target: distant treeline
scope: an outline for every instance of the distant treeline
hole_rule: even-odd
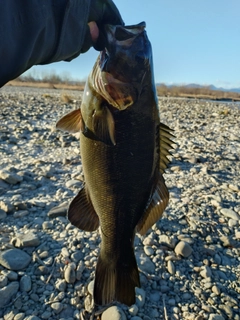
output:
[[[209,86],[196,87],[182,86],[167,86],[163,84],[159,85],[157,85],[157,92],[159,96],[164,97],[178,97],[201,98],[217,100],[240,100],[240,93],[227,91],[214,90]]]
[[[182,86],[168,86],[164,84],[160,84],[156,86],[157,90],[158,96],[163,97],[175,97],[204,99],[221,100],[229,100],[240,101],[240,93],[228,91],[213,90],[210,86],[193,87],[181,85]],[[59,88],[64,88],[64,86],[69,89],[70,88],[77,90],[82,90],[85,84],[85,80],[79,81],[73,81],[70,76],[66,73],[61,75],[56,74],[54,71],[47,72],[43,72],[40,77],[33,69],[33,72],[26,74],[28,75],[21,76],[14,80],[20,85],[39,86],[42,84],[49,84],[50,87]]]

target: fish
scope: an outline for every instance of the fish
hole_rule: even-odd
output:
[[[106,44],[105,48],[100,54],[88,78],[86,83],[80,108],[71,112],[58,121],[56,125],[58,129],[70,132],[80,132],[80,148],[85,184],[70,204],[68,211],[68,219],[75,226],[82,230],[89,231],[100,229],[101,238],[100,251],[96,267],[93,296],[95,305],[105,305],[117,301],[129,306],[135,303],[135,288],[140,286],[139,273],[134,250],[134,240],[136,232],[144,235],[162,215],[169,201],[169,193],[163,175],[165,170],[168,165],[173,143],[173,131],[166,125],[160,122],[157,94],[154,80],[152,50],[146,31],[146,26],[145,22],[130,26],[114,25],[105,25]]]

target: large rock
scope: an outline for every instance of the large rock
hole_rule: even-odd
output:
[[[0,264],[6,268],[10,270],[21,270],[27,267],[29,264],[31,260],[31,257],[25,252],[19,249],[10,249],[0,253]]]

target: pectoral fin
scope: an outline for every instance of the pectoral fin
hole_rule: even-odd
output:
[[[94,133],[98,139],[108,144],[110,143],[111,144],[116,145],[115,136],[115,124],[113,116],[108,107],[104,107],[99,110],[95,110],[92,120],[93,122],[93,129]]]
[[[84,130],[83,125],[82,117],[80,108],[69,113],[64,116],[57,122],[56,127],[58,129],[63,130],[61,131],[66,131],[70,133],[76,133]]]
[[[157,185],[155,191],[154,191],[152,196],[151,201],[144,214],[138,224],[136,230],[138,232],[142,235],[144,235],[150,227],[158,221],[162,215],[168,203],[169,197],[169,193],[167,187],[166,187],[164,179],[160,173]]]
[[[99,219],[94,209],[86,188],[83,188],[73,200],[70,205],[68,211],[68,218],[71,223],[75,226],[85,231],[92,231],[96,230],[99,226]]]

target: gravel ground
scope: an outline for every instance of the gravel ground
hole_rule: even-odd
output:
[[[177,146],[173,153],[173,161],[165,176],[170,192],[170,203],[162,218],[144,237],[136,236],[135,249],[139,267],[142,289],[136,289],[136,304],[130,307],[116,304],[104,311],[102,315],[93,317],[104,320],[199,319],[219,320],[224,319],[240,319],[240,144],[240,106],[233,103],[210,102],[197,100],[159,99],[161,121],[175,130]],[[80,106],[81,94],[77,92],[65,91],[73,100],[71,104],[63,103],[61,91],[6,87],[0,90],[0,281],[0,320],[79,319],[89,319],[92,309],[92,287],[100,240],[98,232],[89,233],[78,230],[69,223],[65,217],[68,204],[84,183],[77,135],[67,135],[55,130],[55,122],[64,114]]]

